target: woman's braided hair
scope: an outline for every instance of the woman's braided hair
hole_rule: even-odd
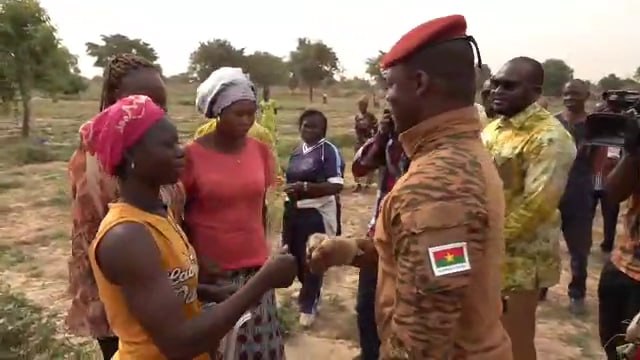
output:
[[[114,104],[119,99],[116,99],[116,91],[119,88],[124,77],[132,71],[140,69],[152,69],[159,70],[156,66],[145,58],[129,53],[125,53],[121,54],[118,54],[109,60],[103,74],[103,84],[100,103],[100,111],[104,110],[105,108]]]

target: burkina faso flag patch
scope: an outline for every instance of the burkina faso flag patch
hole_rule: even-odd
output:
[[[435,276],[439,276],[466,271],[471,269],[468,254],[466,242],[459,242],[450,244],[433,247],[428,249],[429,256],[432,268]]]

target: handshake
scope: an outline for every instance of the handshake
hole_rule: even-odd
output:
[[[353,239],[338,237],[332,238],[325,234],[315,233],[310,236],[307,243],[306,256],[306,260],[310,271],[315,274],[319,274],[323,273],[331,267],[335,266],[348,265],[352,264],[357,255],[361,255],[362,251],[359,249],[357,241]]]
[[[320,274],[335,266],[350,265],[361,267],[377,264],[377,252],[371,251],[374,243],[369,239],[356,239],[344,237],[330,237],[325,234],[316,233],[309,237],[306,250],[306,265],[312,273]],[[294,256],[289,253],[288,247],[284,245],[276,255],[270,258],[256,275],[260,277],[262,283],[272,288],[285,288],[290,286],[298,273],[300,265]]]

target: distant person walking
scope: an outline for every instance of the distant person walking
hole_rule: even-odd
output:
[[[268,130],[271,134],[274,139],[277,139],[277,123],[278,105],[276,101],[271,98],[270,94],[270,90],[267,86],[263,90],[263,98],[259,104],[261,116],[260,120],[260,124]]]
[[[71,205],[73,221],[71,235],[71,256],[69,260],[69,293],[72,298],[71,306],[66,318],[66,323],[71,333],[80,336],[90,336],[97,339],[104,359],[110,359],[118,349],[118,339],[113,333],[108,323],[103,305],[99,298],[96,282],[90,267],[88,255],[90,245],[95,237],[100,223],[108,210],[108,204],[116,200],[120,194],[116,178],[104,172],[96,157],[96,149],[89,143],[84,131],[92,126],[92,120],[84,124],[80,129],[80,145],[69,160],[68,169],[71,186],[72,201]],[[153,64],[143,58],[130,54],[119,54],[109,61],[105,68],[100,105],[100,111],[113,104],[120,98],[133,94],[143,94],[149,96],[159,107],[166,108],[167,102],[166,88],[159,71]],[[162,187],[160,193],[161,199],[169,208],[175,219],[181,219],[184,202],[184,193],[180,184],[169,184]]]
[[[359,112],[354,119],[354,127],[356,138],[356,142],[354,148],[354,152],[356,152],[371,138],[376,134],[378,125],[375,115],[368,111],[369,100],[367,96],[362,96],[357,103]],[[375,172],[372,172],[363,177],[355,177],[356,185],[355,191],[357,192],[368,188],[373,182],[375,176]]]

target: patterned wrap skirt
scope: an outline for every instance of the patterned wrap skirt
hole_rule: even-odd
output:
[[[240,326],[234,339],[228,334],[224,341],[225,347],[231,345],[230,342],[234,342],[235,354],[231,359],[223,359],[227,360],[286,360],[281,326],[277,314],[277,308],[275,294],[275,290],[271,290],[265,294],[257,305],[248,311],[251,315],[251,318]],[[237,270],[227,272],[228,279],[241,288],[257,272],[257,268]],[[215,304],[205,304],[205,309],[215,306]],[[224,353],[226,349],[221,349]]]

